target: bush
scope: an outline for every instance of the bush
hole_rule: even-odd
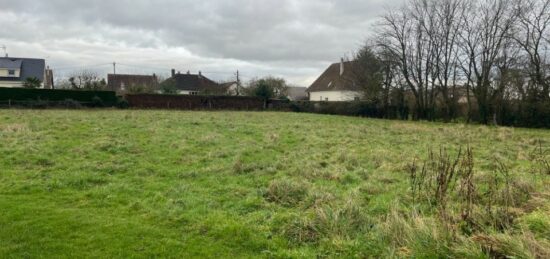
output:
[[[34,77],[29,77],[31,78],[27,78],[23,84],[23,87],[32,89],[39,88],[41,84],[41,82],[38,78]]]
[[[121,109],[125,109],[129,108],[129,104],[127,100],[123,98],[118,98],[116,106],[117,107]]]
[[[47,108],[50,104],[47,100],[36,99],[38,100],[29,100],[26,102],[27,106],[36,109],[43,109]]]
[[[357,116],[377,118],[386,118],[393,119],[406,118],[409,114],[405,111],[400,111],[394,106],[385,107],[368,102],[357,101],[349,102],[320,102],[298,101],[290,103],[290,109],[295,112],[303,112],[324,114],[337,115]]]
[[[77,109],[82,108],[82,107],[81,103],[72,99],[66,99],[60,103],[61,105],[67,108],[73,109]]]
[[[103,107],[105,106],[102,99],[100,97],[96,96],[95,95],[92,99],[91,103],[92,107]]]
[[[93,98],[96,97],[100,98],[104,106],[114,106],[117,101],[116,93],[113,91],[86,91],[70,90],[36,89],[14,88],[0,88],[0,102],[10,101],[14,103],[21,102],[25,102],[31,100],[46,100],[49,102],[63,102],[68,99],[73,100],[82,104],[93,103]]]

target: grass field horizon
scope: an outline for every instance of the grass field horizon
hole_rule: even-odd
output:
[[[129,110],[0,110],[0,258],[73,257],[116,257],[121,258],[166,257],[192,258],[203,257],[269,258],[356,257],[453,257],[486,258],[504,256],[520,258],[543,258],[550,255],[550,176],[545,167],[550,159],[550,130],[495,127],[473,125],[381,120],[351,117],[271,112],[209,112]],[[468,204],[468,215],[464,216],[463,182],[466,177],[458,178],[443,202],[431,200],[432,188],[414,184],[411,177],[432,155],[437,165],[446,155],[451,159],[471,149],[473,173],[469,179],[476,187]]]

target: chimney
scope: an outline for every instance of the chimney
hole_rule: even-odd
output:
[[[200,70],[198,73],[200,79],[201,77],[202,79],[202,74]]]
[[[340,76],[343,76],[344,72],[344,58],[341,58],[340,67]]]
[[[190,75],[190,71],[188,69],[187,74],[188,75]]]
[[[174,77],[175,75],[175,69],[172,69],[171,72],[171,76]]]

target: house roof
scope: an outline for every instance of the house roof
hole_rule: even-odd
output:
[[[361,87],[357,83],[354,74],[354,70],[355,62],[350,61],[344,62],[331,64],[319,78],[308,88],[307,92],[334,91],[362,91]],[[341,76],[341,65],[343,65],[344,70]]]
[[[0,77],[3,80],[8,80],[23,81],[29,78],[35,77],[41,81],[45,80],[44,79],[45,63],[44,59],[17,58],[10,57],[4,57],[0,59],[0,68],[11,69],[20,69],[21,73],[19,78],[7,77]]]
[[[119,74],[108,74],[108,89],[113,91],[120,90],[123,83],[125,87],[136,86],[142,85],[140,86],[155,87],[157,84],[157,80],[155,75],[141,75]]]
[[[192,74],[175,74],[171,79],[175,81],[175,86],[178,90],[191,91],[197,91],[201,92],[208,91],[208,92],[220,90],[220,85],[202,75]]]
[[[1,58],[0,59],[0,68],[7,69],[21,69],[22,61],[21,59],[20,59]]]

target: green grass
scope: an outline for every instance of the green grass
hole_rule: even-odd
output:
[[[549,150],[550,131],[432,123],[388,121],[346,117],[285,113],[210,112],[87,110],[76,111],[54,110],[0,110],[0,258],[161,257],[189,258],[194,257],[228,258],[274,257],[282,258],[345,257],[488,257],[496,253],[521,257],[540,257],[549,251],[550,202],[549,177],[535,172],[537,167],[532,158],[538,143]],[[482,181],[492,170],[495,157],[505,162],[523,183],[528,184],[532,195],[515,209],[517,216],[511,228],[501,231],[488,227],[476,234],[451,231],[441,225],[433,209],[420,210],[411,200],[406,166],[415,159],[424,159],[429,148],[438,149],[441,145],[453,152],[469,144],[474,149],[476,175]]]

